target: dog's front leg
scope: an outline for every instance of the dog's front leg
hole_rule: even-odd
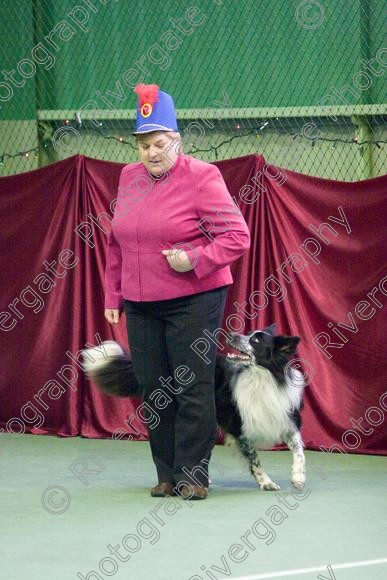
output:
[[[298,489],[303,489],[306,477],[305,474],[305,457],[303,449],[303,443],[301,437],[300,432],[297,431],[289,436],[286,442],[289,448],[293,454],[292,475],[291,480],[294,487]]]
[[[237,440],[240,452],[249,461],[250,471],[258,484],[261,490],[265,490],[276,491],[280,489],[280,486],[271,480],[262,467],[257,451],[253,444],[245,437],[239,437]]]

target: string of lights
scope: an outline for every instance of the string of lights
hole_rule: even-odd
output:
[[[367,144],[374,145],[381,150],[381,144],[387,144],[386,140],[366,140],[362,141],[356,136],[351,139],[331,138],[324,137],[308,138],[301,133],[286,133],[284,137],[290,137],[293,142],[300,136],[304,141],[310,142],[313,148],[316,142],[331,142],[333,147],[338,143],[350,144],[360,146]],[[261,126],[239,134],[236,134],[222,141],[216,145],[211,145],[205,148],[198,147],[191,143],[191,147],[187,154],[192,154],[214,152],[216,160],[218,157],[218,150],[235,140],[255,135],[259,138],[259,132],[269,125],[269,121],[265,121]],[[138,148],[131,142],[120,136],[103,134],[102,123],[98,129],[90,123],[90,127],[86,128],[82,122],[78,122],[77,132],[81,131],[89,133],[93,130],[101,138],[107,140],[113,140],[123,145],[127,145],[134,150]],[[6,159],[21,157],[29,157],[38,158],[39,146],[33,148],[12,153],[4,152],[0,154],[0,167],[5,164]],[[48,148],[52,143],[51,138],[43,142],[43,147]],[[71,122],[67,119],[63,121],[63,126],[69,126]],[[239,122],[235,127],[238,131],[242,128]]]
[[[376,145],[381,150],[380,144],[385,144],[387,141],[381,140],[368,140],[360,141],[358,137],[356,136],[349,140],[338,138],[331,138],[319,137],[312,139],[308,139],[308,141],[311,141],[311,145],[314,146],[315,142],[320,141],[330,142],[334,143],[340,143],[355,144],[361,146],[365,144],[371,144]],[[289,134],[292,138],[293,141],[300,136],[304,138],[306,137],[300,133],[294,134],[296,135]]]
[[[24,151],[20,151],[16,153],[13,154],[9,153],[2,153],[0,156],[0,166],[3,166],[7,158],[25,157],[29,157],[31,156],[35,158],[38,158],[38,147],[35,147],[35,148]]]

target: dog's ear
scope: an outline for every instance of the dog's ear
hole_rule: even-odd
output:
[[[298,345],[301,339],[297,336],[283,336],[279,335],[281,336],[274,337],[274,341],[275,349],[289,356],[291,356],[295,354]]]
[[[272,336],[274,336],[276,333],[277,327],[275,323],[274,323],[269,326],[263,329],[263,331],[268,333]]]

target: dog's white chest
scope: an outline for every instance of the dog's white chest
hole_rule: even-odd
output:
[[[242,429],[243,435],[260,447],[266,448],[283,441],[290,428],[289,412],[293,407],[297,409],[302,389],[289,386],[279,387],[270,371],[261,367],[253,366],[245,369],[239,376],[234,387],[232,396],[238,407],[242,422]]]

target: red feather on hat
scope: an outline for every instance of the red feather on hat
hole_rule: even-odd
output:
[[[140,110],[144,103],[149,103],[152,105],[159,100],[158,97],[159,90],[159,86],[154,84],[146,85],[140,83],[134,88],[134,92],[138,95],[138,107]]]

